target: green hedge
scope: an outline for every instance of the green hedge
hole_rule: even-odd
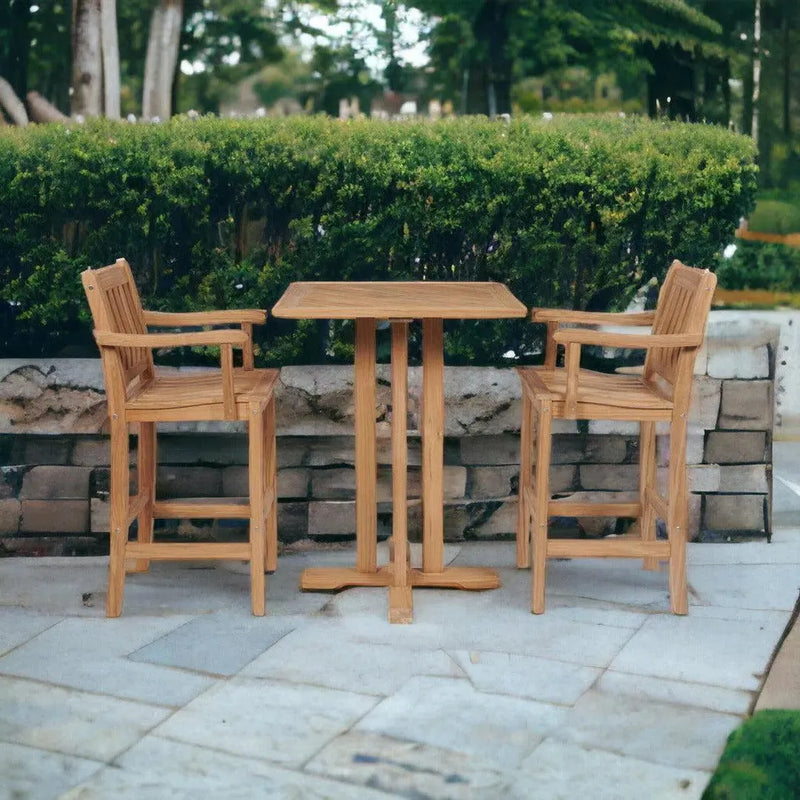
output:
[[[717,272],[719,285],[727,289],[745,289],[796,292],[800,291],[800,248],[777,243],[769,243],[747,240],[737,240],[736,249],[731,258],[722,260]]]
[[[712,268],[742,216],[751,210],[757,181],[751,141],[716,127],[607,117],[557,118],[548,122],[521,118],[509,124],[473,118],[432,122],[346,122],[307,117],[263,120],[175,119],[167,124],[124,124],[99,121],[84,125],[0,129],[0,275],[2,279],[3,343],[6,352],[57,353],[78,330],[86,341],[88,318],[77,272],[125,256],[133,266],[146,307],[183,310],[213,307],[272,306],[291,280],[381,279],[502,280],[527,305],[620,308],[650,276],[662,276],[673,258]],[[352,325],[271,320],[261,333],[260,363],[312,363],[351,356]],[[456,323],[446,331],[449,363],[497,363],[507,349],[530,356],[537,348],[537,327],[520,322]]]

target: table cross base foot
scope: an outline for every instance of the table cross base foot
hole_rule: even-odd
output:
[[[389,586],[389,622],[397,624],[410,624],[413,619],[413,609],[412,590],[411,586]]]
[[[341,567],[313,567],[303,571],[300,581],[300,588],[305,591],[329,591],[358,586],[392,586],[394,578],[392,565],[378,568],[376,572],[364,572],[355,568]],[[479,567],[446,567],[440,572],[426,572],[413,568],[409,570],[409,586],[414,587],[449,588],[478,591],[498,588],[501,584],[497,573],[493,568]]]

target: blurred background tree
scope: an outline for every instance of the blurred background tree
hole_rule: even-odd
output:
[[[116,8],[119,37],[119,102],[122,115],[164,116],[193,109],[201,113],[236,109],[244,86],[265,109],[283,113],[300,111],[339,114],[339,100],[357,98],[359,111],[369,114],[373,108],[397,110],[404,100],[416,101],[420,111],[433,99],[454,112],[487,114],[600,111],[627,111],[721,124],[750,133],[757,116],[762,181],[767,188],[790,191],[800,188],[800,7],[798,0],[535,0],[315,0],[126,0],[121,4],[111,0],[6,0],[0,4],[0,77],[21,100],[33,89],[63,113],[97,113],[97,103],[87,106],[75,92],[82,85],[72,75],[81,20],[102,8]],[[115,114],[108,79],[100,113]],[[105,62],[79,74],[116,74],[113,65]],[[760,64],[759,99],[754,108],[754,63]],[[761,40],[754,42],[755,7],[760,6]]]

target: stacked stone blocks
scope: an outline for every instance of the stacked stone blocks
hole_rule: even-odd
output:
[[[96,553],[107,550],[109,447],[103,428],[102,380],[98,361],[85,361],[84,365],[0,362],[0,424],[0,550],[24,554]],[[777,335],[775,327],[711,323],[696,369],[688,444],[691,537],[711,539],[769,535],[774,366]],[[278,398],[279,534],[284,544],[309,537],[318,541],[353,538],[354,530],[354,444],[352,434],[352,369],[347,367],[284,368]],[[519,385],[513,370],[450,367],[446,372],[445,533],[447,540],[510,537],[515,529],[519,455]],[[235,424],[164,425],[159,437],[158,493],[161,497],[242,496],[247,494],[246,438]],[[551,486],[558,495],[608,493],[628,497],[638,486],[638,426],[632,423],[559,421],[555,430]],[[377,410],[379,535],[388,536],[391,526],[390,409],[387,366],[380,366]],[[409,521],[411,538],[420,536],[418,406],[409,405]],[[175,537],[224,538],[239,534],[244,522],[187,520],[167,523],[164,533]],[[609,530],[608,520],[560,521],[591,536]],[[665,481],[669,440],[663,428],[658,439],[659,478]],[[412,367],[409,383],[414,397],[419,391],[420,370]],[[67,395],[72,406],[61,408]]]

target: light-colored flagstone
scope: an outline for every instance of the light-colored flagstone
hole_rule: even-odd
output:
[[[87,781],[64,795],[61,800],[195,800],[214,798],[221,800],[254,800],[264,798],[279,800],[386,800],[387,795],[379,791],[290,770],[260,760],[242,757],[150,736],[120,758],[118,765],[104,769]]]
[[[291,766],[299,766],[329,741],[349,728],[375,705],[377,699],[365,695],[306,685],[246,678],[237,678],[218,685],[183,708],[157,729],[158,735],[191,744],[218,749],[235,754]]]
[[[96,694],[71,690],[20,679],[0,677],[0,740],[64,754],[103,761],[112,758],[132,745],[170,713],[168,709]]]

